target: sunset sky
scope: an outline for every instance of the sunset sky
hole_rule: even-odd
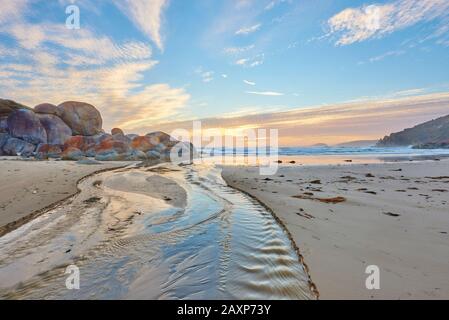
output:
[[[321,142],[332,143],[362,139],[377,139],[389,133],[449,113],[449,0],[393,0],[389,1],[319,0],[71,0],[0,0],[0,97],[14,100],[32,106],[44,102],[58,104],[67,100],[85,101],[97,106],[103,114],[105,130],[118,126],[129,132],[143,133],[160,129],[189,128],[192,119],[203,119],[205,127],[245,128],[276,128],[280,130],[281,145],[303,145]],[[80,8],[81,28],[74,31],[66,27],[66,7],[73,4]]]

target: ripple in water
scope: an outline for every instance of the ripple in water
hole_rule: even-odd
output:
[[[169,165],[160,174],[144,169],[118,170],[100,174],[85,180],[80,184],[81,193],[53,210],[0,239],[0,297],[4,299],[232,299],[314,299],[309,278],[287,235],[267,210],[250,197],[228,187],[221,178],[220,171],[214,167],[177,167]],[[80,290],[68,290],[65,286],[65,268],[73,263],[80,268]]]

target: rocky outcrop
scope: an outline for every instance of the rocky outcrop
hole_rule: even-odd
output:
[[[111,130],[111,134],[114,135],[124,135],[124,133],[122,129],[118,128],[114,128]]]
[[[72,137],[72,130],[66,125],[64,121],[57,116],[52,114],[37,114],[38,118],[40,122],[44,128],[46,132],[47,138],[47,143],[51,145],[63,145],[68,139]]]
[[[70,101],[69,102],[65,102],[59,105],[57,109],[60,109],[61,115],[62,120],[70,127],[74,135],[92,136],[101,133],[102,127],[102,118],[100,113],[95,107],[87,103]]]
[[[16,156],[16,155],[28,157],[33,155],[34,151],[36,150],[36,146],[23,140],[17,138],[11,137],[9,137],[5,144],[2,147],[3,153],[6,155],[12,156]]]
[[[60,157],[62,153],[62,148],[58,145],[42,144],[37,147],[35,154],[35,157],[40,160],[44,160],[46,159],[53,158],[55,159]]]
[[[5,133],[0,133],[0,150],[1,150],[3,146],[7,141],[10,137],[9,134]]]
[[[436,143],[436,144],[445,142],[449,140],[449,115],[416,126],[412,128],[406,129],[400,132],[391,134],[391,135],[384,138],[377,143],[377,147],[388,147],[407,146],[429,144]]]
[[[7,117],[14,111],[23,109],[32,110],[28,107],[10,100],[8,100],[0,99],[0,118]]]
[[[42,143],[47,143],[47,134],[37,115],[33,111],[24,109],[20,109],[15,111],[10,114],[7,120],[8,130],[10,135],[16,138],[19,138],[29,143],[36,145]]]
[[[145,152],[147,152],[155,148],[156,144],[153,144],[148,136],[138,136],[132,140],[131,145],[132,148],[138,150]]]
[[[154,145],[163,144],[167,144],[171,141],[172,137],[169,135],[163,132],[157,131],[159,132],[155,132],[147,134],[146,137],[149,138],[150,143]]]
[[[109,135],[103,131],[101,115],[95,107],[89,104],[80,102],[66,102],[58,106],[47,103],[37,105],[34,110],[9,100],[0,100],[0,155],[34,157],[40,160],[52,158],[75,161],[89,157],[101,161],[125,161],[160,160],[169,161],[171,154],[178,155],[193,150],[191,144],[180,143],[164,132],[153,132],[143,136],[132,134],[127,134],[119,128],[114,128]]]
[[[7,118],[7,117],[3,116],[5,117],[0,117],[0,133],[6,133],[8,131]]]
[[[47,114],[54,115],[60,117],[61,117],[62,112],[61,111],[58,107],[52,104],[48,103],[44,103],[34,107],[34,112],[40,114]]]
[[[85,155],[82,151],[78,149],[73,147],[69,147],[62,152],[61,156],[62,160],[75,161],[77,161],[82,159],[86,156]]]

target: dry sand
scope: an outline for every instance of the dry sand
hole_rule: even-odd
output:
[[[84,177],[98,171],[129,165],[129,162],[113,162],[103,163],[96,165],[82,165],[75,162],[53,161],[32,161],[10,160],[0,160],[1,181],[0,188],[0,236],[11,229],[14,229],[35,216],[43,209],[71,196],[77,192],[77,182]]]
[[[322,299],[449,299],[449,161],[427,161],[423,162],[385,164],[312,166],[304,167],[294,165],[281,167],[275,176],[268,177],[260,176],[257,167],[224,167],[223,176],[230,185],[254,196],[271,209],[281,219],[299,247]],[[365,284],[368,275],[364,273],[368,265],[377,265],[380,269],[380,290],[367,290]]]

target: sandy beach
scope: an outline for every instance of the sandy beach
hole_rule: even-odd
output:
[[[290,232],[304,259],[312,279],[318,289],[321,299],[447,299],[449,295],[449,246],[449,160],[406,163],[334,165],[318,166],[282,165],[275,176],[260,176],[258,167],[226,166],[222,174],[228,184],[255,197],[274,212]],[[368,275],[364,273],[368,265],[377,265],[380,270],[380,290],[367,290],[365,284]]]
[[[298,254],[284,230],[264,207],[250,197],[227,186],[221,177],[221,170],[215,167],[198,165],[179,166],[165,163],[155,167],[132,167],[109,170],[87,177],[78,184],[79,192],[38,217],[0,238],[0,299],[115,299],[256,299],[316,299],[310,278]],[[76,265],[81,271],[81,290],[67,290],[64,270],[67,265]],[[70,168],[73,172],[85,168],[75,163],[58,163],[61,174]],[[41,170],[53,168],[53,163],[36,163]],[[16,162],[15,166],[24,171],[29,162]],[[51,182],[47,179],[42,182],[48,192]],[[37,208],[30,200],[28,204]]]
[[[73,195],[78,191],[77,184],[80,179],[98,171],[120,167],[131,164],[128,162],[110,162],[91,165],[82,165],[75,162],[57,161],[31,161],[9,160],[0,160],[0,170],[2,173],[2,183],[0,187],[0,236],[10,229],[14,229],[38,215],[40,211],[45,211],[46,208],[56,203]]]
[[[449,200],[449,160],[420,162],[307,166],[282,164],[275,176],[260,176],[258,168],[246,166],[228,166],[223,168],[222,176],[230,186],[256,198],[277,217],[299,250],[313,283],[317,288],[321,299],[447,299],[449,295],[449,252],[448,248],[449,234],[448,204]],[[229,192],[218,184],[207,185],[195,192],[196,184],[203,183],[206,176],[193,171],[184,176],[182,169],[171,165],[95,175],[78,185],[80,180],[95,173],[132,164],[127,161],[93,165],[82,165],[75,162],[51,161],[21,161],[9,159],[0,162],[3,174],[0,203],[0,219],[3,235],[44,213],[49,213],[38,225],[28,239],[26,228],[14,236],[34,246],[23,246],[38,262],[45,247],[46,229],[52,226],[51,219],[66,215],[70,222],[78,214],[81,224],[74,229],[63,229],[64,223],[54,232],[56,249],[66,252],[56,236],[63,230],[71,237],[79,231],[82,236],[88,216],[82,212],[95,208],[104,213],[104,228],[92,224],[98,241],[112,237],[111,244],[123,235],[159,230],[160,226],[176,222],[181,211],[194,213],[192,224],[206,212],[215,217],[217,203],[227,213],[249,205],[245,215],[254,209],[237,193],[230,200],[214,202]],[[261,251],[250,256],[266,259],[268,253],[263,241],[274,241],[272,227],[279,223],[266,217],[262,224],[246,219],[241,220],[252,230],[259,233],[258,238],[251,237]],[[83,241],[75,243],[68,241],[69,256],[54,256],[53,249],[48,252],[48,257],[57,261],[69,261],[88,249]],[[367,276],[365,268],[374,264],[380,268],[380,290],[367,290],[365,284]],[[291,245],[275,246],[280,254],[288,256],[290,269],[298,264],[294,260]],[[241,231],[233,239],[235,247],[247,248],[246,231]],[[258,270],[269,270],[286,266],[256,262]],[[157,292],[140,291],[141,284],[132,284],[133,295],[138,285],[137,297],[153,294],[157,297]],[[158,217],[157,210],[169,210],[172,219]],[[120,231],[107,217],[119,217],[120,227],[127,231]],[[90,199],[110,198],[93,206]],[[80,186],[84,191],[71,201],[65,200],[79,192]],[[199,174],[199,180],[191,184],[192,175]],[[198,204],[210,197],[211,204]],[[14,249],[15,241],[4,240]],[[228,228],[226,220],[220,220],[224,229]],[[98,179],[104,181],[100,187],[95,184]],[[139,214],[150,208],[149,212],[139,218]],[[241,263],[244,256],[237,249]],[[17,260],[17,266],[28,265]],[[279,282],[280,288],[290,282]],[[41,242],[42,249],[33,247]],[[227,208],[231,202],[234,209]],[[182,253],[186,247],[180,245]],[[61,204],[58,210],[54,204]],[[160,282],[165,277],[159,275]]]

